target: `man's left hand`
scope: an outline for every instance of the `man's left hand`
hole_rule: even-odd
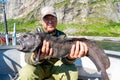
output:
[[[69,59],[73,59],[80,58],[86,55],[88,51],[88,49],[87,45],[83,42],[77,41],[76,44],[73,44],[69,55],[68,56]]]

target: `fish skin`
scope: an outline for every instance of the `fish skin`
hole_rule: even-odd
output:
[[[28,33],[30,34],[25,34],[20,37],[17,42],[18,42],[20,46],[19,46],[18,50],[25,52],[32,52],[41,48],[43,43],[43,40],[49,41],[51,49],[52,47],[54,51],[54,54],[51,56],[45,57],[48,58],[52,57],[55,58],[59,58],[64,57],[70,53],[70,48],[71,50],[72,45],[76,43],[76,41],[81,41],[87,44],[88,48],[88,52],[86,56],[92,60],[92,61],[95,65],[98,71],[101,71],[101,75],[103,79],[104,80],[109,80],[108,73],[107,75],[106,68],[107,70],[110,66],[110,61],[108,57],[105,53],[103,49],[94,41],[83,38],[70,38],[62,39],[48,35],[42,33],[38,33],[34,34]]]
[[[85,42],[88,46],[88,50],[89,50],[88,54],[86,56],[90,58],[96,66],[98,71],[101,71],[101,75],[103,79],[104,80],[109,80],[108,73],[107,75],[106,68],[107,70],[110,66],[110,61],[108,57],[105,53],[103,49],[94,41],[91,41],[87,40],[89,41]]]

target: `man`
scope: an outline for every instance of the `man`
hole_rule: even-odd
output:
[[[61,59],[54,58],[46,59],[45,60],[45,56],[52,56],[53,53],[54,55],[53,49],[49,47],[49,41],[48,43],[45,39],[41,50],[37,51],[33,52],[35,53],[27,54],[25,55],[25,59],[28,64],[20,70],[19,74],[19,80],[43,80],[47,79],[56,80],[77,80],[78,78],[78,72],[76,67],[74,63],[74,62],[76,58],[80,58],[86,55],[88,50],[87,45],[85,43],[77,41],[76,44],[73,45],[70,52],[68,56]],[[40,28],[39,32],[42,32],[47,34],[50,35],[64,39],[66,37],[65,33],[62,32],[56,29],[57,21],[57,17],[56,12],[55,12],[53,7],[44,7],[41,11],[41,15],[42,15],[41,19],[41,23],[43,27],[44,28]],[[39,57],[40,60],[39,61],[37,64],[34,64],[36,59],[39,52],[42,54]]]

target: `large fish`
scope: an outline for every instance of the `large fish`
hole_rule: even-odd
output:
[[[25,52],[32,52],[36,50],[41,49],[43,42],[43,40],[45,40],[49,41],[51,49],[52,47],[54,51],[53,56],[48,56],[51,57],[56,58],[60,58],[65,56],[69,54],[67,53],[70,53],[70,48],[71,50],[72,45],[76,43],[76,41],[81,41],[87,44],[88,48],[88,52],[86,56],[89,57],[96,66],[98,71],[101,71],[101,75],[103,79],[104,80],[109,80],[109,78],[107,74],[106,69],[109,68],[110,64],[109,58],[108,57],[105,53],[103,49],[94,41],[89,40],[84,38],[69,38],[63,39],[55,37],[41,33],[32,34],[28,33],[30,34],[25,34],[21,36],[18,40],[18,42],[20,46],[19,45],[18,49]]]

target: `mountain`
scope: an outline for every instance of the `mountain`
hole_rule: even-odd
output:
[[[119,22],[120,20],[120,1],[118,0],[8,0],[8,1],[6,5],[6,11],[7,17],[8,19],[15,18],[13,19],[22,18],[24,17],[26,20],[35,19],[39,19],[41,15],[40,13],[40,9],[44,6],[52,6],[56,8],[59,23],[80,23],[80,22],[84,23],[88,21],[89,20],[93,19],[100,18],[108,20],[112,20],[116,22]]]

